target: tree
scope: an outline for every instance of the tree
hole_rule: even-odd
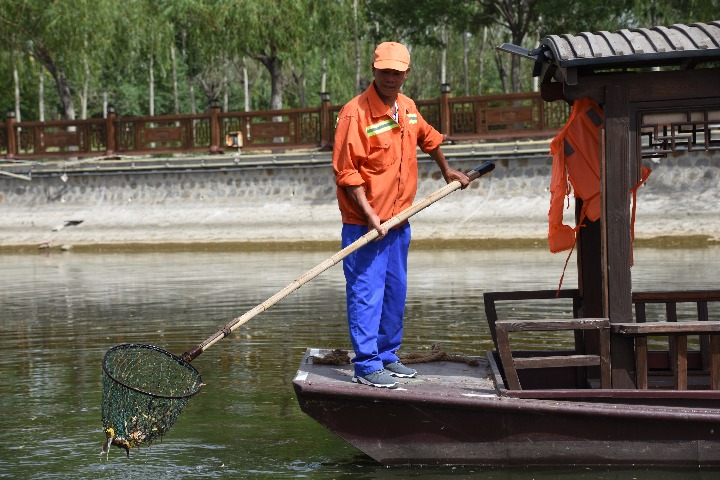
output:
[[[540,0],[480,0],[484,9],[483,18],[491,19],[506,30],[509,34],[510,43],[520,46],[524,45],[526,39],[537,19],[535,9]],[[512,54],[511,61],[510,77],[513,92],[519,92],[521,88],[521,80],[520,57]],[[500,61],[496,55],[496,63]],[[503,67],[498,63],[499,70]]]
[[[577,33],[582,31],[617,30],[628,20],[633,0],[585,0],[581,2],[568,2],[564,0],[480,0],[483,6],[485,18],[492,18],[508,35],[507,41],[515,45],[531,48],[535,47],[542,36],[552,34]],[[512,54],[510,74],[513,93],[521,90],[521,58]],[[499,72],[504,68],[496,56]]]
[[[535,10],[540,20],[536,23],[540,38],[547,35],[576,34],[582,32],[594,32],[600,30],[607,30],[612,31],[627,27],[631,17],[628,12],[632,12],[633,0],[585,0],[581,2],[567,2],[563,0],[544,0],[539,2]]]
[[[635,15],[636,26],[647,26],[666,25],[677,23],[707,22],[717,20],[720,9],[720,1],[716,0],[650,0],[643,2],[638,2],[632,11]]]
[[[244,21],[237,11],[238,7],[235,2],[225,1],[210,2],[195,0],[164,0],[163,13],[174,34],[174,45],[181,53],[185,66],[192,96],[192,86],[195,82],[201,86],[207,105],[217,101],[222,93],[227,97],[229,81],[239,76],[239,69],[233,66],[241,62],[242,55],[238,55],[238,37],[244,28]],[[171,41],[168,45],[168,51],[172,51]]]
[[[469,84],[478,84],[477,94],[528,89],[532,64],[491,48],[505,41],[533,49],[544,35],[655,26],[715,20],[720,0],[587,0],[579,3],[562,0],[152,0],[17,0],[0,2],[0,96],[6,103],[2,108],[15,110],[18,119],[27,120],[41,117],[45,104],[57,107],[62,118],[86,117],[112,100],[122,115],[145,115],[149,113],[195,113],[195,91],[203,92],[206,105],[222,96],[226,109],[280,109],[285,105],[294,107],[314,103],[313,92],[331,92],[333,102],[343,103],[370,84],[372,51],[380,40],[399,40],[410,46],[414,70],[405,86],[407,93],[417,99],[436,97],[440,82],[456,85],[469,94]]]
[[[449,41],[452,31],[464,36],[467,32],[476,31],[489,20],[479,15],[478,5],[476,1],[468,0],[371,0],[367,9],[369,22],[376,25],[374,39],[376,43],[383,40],[400,40],[416,46],[427,46],[440,50],[441,57],[438,80],[440,84],[448,83],[447,72],[447,58]],[[463,83],[469,83],[466,78]]]
[[[234,4],[235,17],[231,19],[238,24],[242,24],[242,28],[237,31],[237,39],[235,43],[248,57],[258,61],[265,67],[270,77],[271,89],[269,109],[282,110],[284,85],[283,66],[284,62],[298,52],[298,45],[304,45],[303,39],[309,36],[306,26],[310,24],[309,11],[303,0],[242,0]]]
[[[89,80],[87,72],[96,68],[100,64],[97,60],[103,53],[107,45],[109,19],[114,18],[116,3],[110,0],[76,0],[64,2],[39,2],[32,0],[18,0],[11,2],[0,2],[0,21],[6,31],[13,35],[2,35],[3,44],[11,50],[31,56],[39,62],[53,78],[61,104],[61,118],[74,119],[76,115],[73,97],[73,86],[81,85]],[[69,25],[73,25],[73,33],[69,34]]]
[[[307,30],[315,34],[305,35],[300,39],[296,49],[286,64],[289,68],[293,79],[295,80],[297,104],[301,107],[306,107],[307,91],[309,86],[317,93],[328,92],[328,72],[331,67],[336,78],[343,81],[347,80],[341,65],[349,63],[344,49],[350,43],[352,26],[353,6],[351,2],[340,0],[310,0],[305,3],[308,10],[308,18]],[[334,93],[340,93],[336,83]]]

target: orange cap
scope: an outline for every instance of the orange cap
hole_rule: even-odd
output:
[[[408,70],[410,62],[410,55],[408,49],[402,44],[395,42],[384,42],[376,47],[373,66],[377,69],[390,69],[404,72]]]

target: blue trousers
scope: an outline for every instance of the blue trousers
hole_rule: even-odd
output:
[[[343,259],[343,268],[346,280],[346,291],[347,313],[351,343],[355,353],[354,368],[356,375],[363,376],[383,368],[384,364],[395,362],[398,358],[395,353],[401,345],[407,288],[407,263],[411,234],[410,226],[407,222],[400,227],[390,230],[383,239],[368,244]],[[342,243],[343,249],[368,232],[368,226],[343,224],[342,233]]]

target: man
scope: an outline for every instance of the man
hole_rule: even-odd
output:
[[[373,68],[374,81],[367,90],[346,104],[338,115],[333,154],[333,168],[336,178],[338,202],[342,218],[342,247],[346,247],[373,228],[380,234],[376,241],[361,248],[344,259],[343,266],[346,282],[347,311],[351,342],[355,353],[353,382],[384,388],[395,388],[397,383],[394,377],[409,378],[416,376],[416,371],[402,364],[395,353],[401,345],[406,294],[407,262],[411,234],[408,221],[388,231],[380,225],[411,205],[416,194],[418,177],[417,154],[418,146],[435,160],[447,183],[458,179],[464,188],[470,182],[466,174],[450,168],[440,148],[443,136],[423,119],[412,100],[399,92],[410,71],[410,54],[404,45],[394,42],[385,42],[376,47]]]

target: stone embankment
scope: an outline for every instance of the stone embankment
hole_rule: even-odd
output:
[[[290,243],[300,246],[339,242],[340,217],[337,207],[329,153],[307,152],[287,155],[235,155],[198,159],[139,159],[83,161],[49,164],[2,164],[0,170],[0,248],[9,249],[46,247],[105,248],[131,245],[148,247],[196,244],[208,246],[285,247]],[[489,158],[497,162],[494,172],[477,180],[466,190],[455,192],[415,216],[411,222],[416,243],[450,244],[454,242],[470,242],[474,247],[523,244],[545,246],[551,162],[547,154],[547,141],[510,144],[445,147],[453,167],[470,170]],[[701,244],[720,240],[720,156],[702,152],[646,162],[654,172],[638,194],[636,237],[638,241],[693,239]],[[418,200],[445,184],[432,160],[420,154],[420,180]],[[572,218],[572,206],[566,211],[568,224]]]

